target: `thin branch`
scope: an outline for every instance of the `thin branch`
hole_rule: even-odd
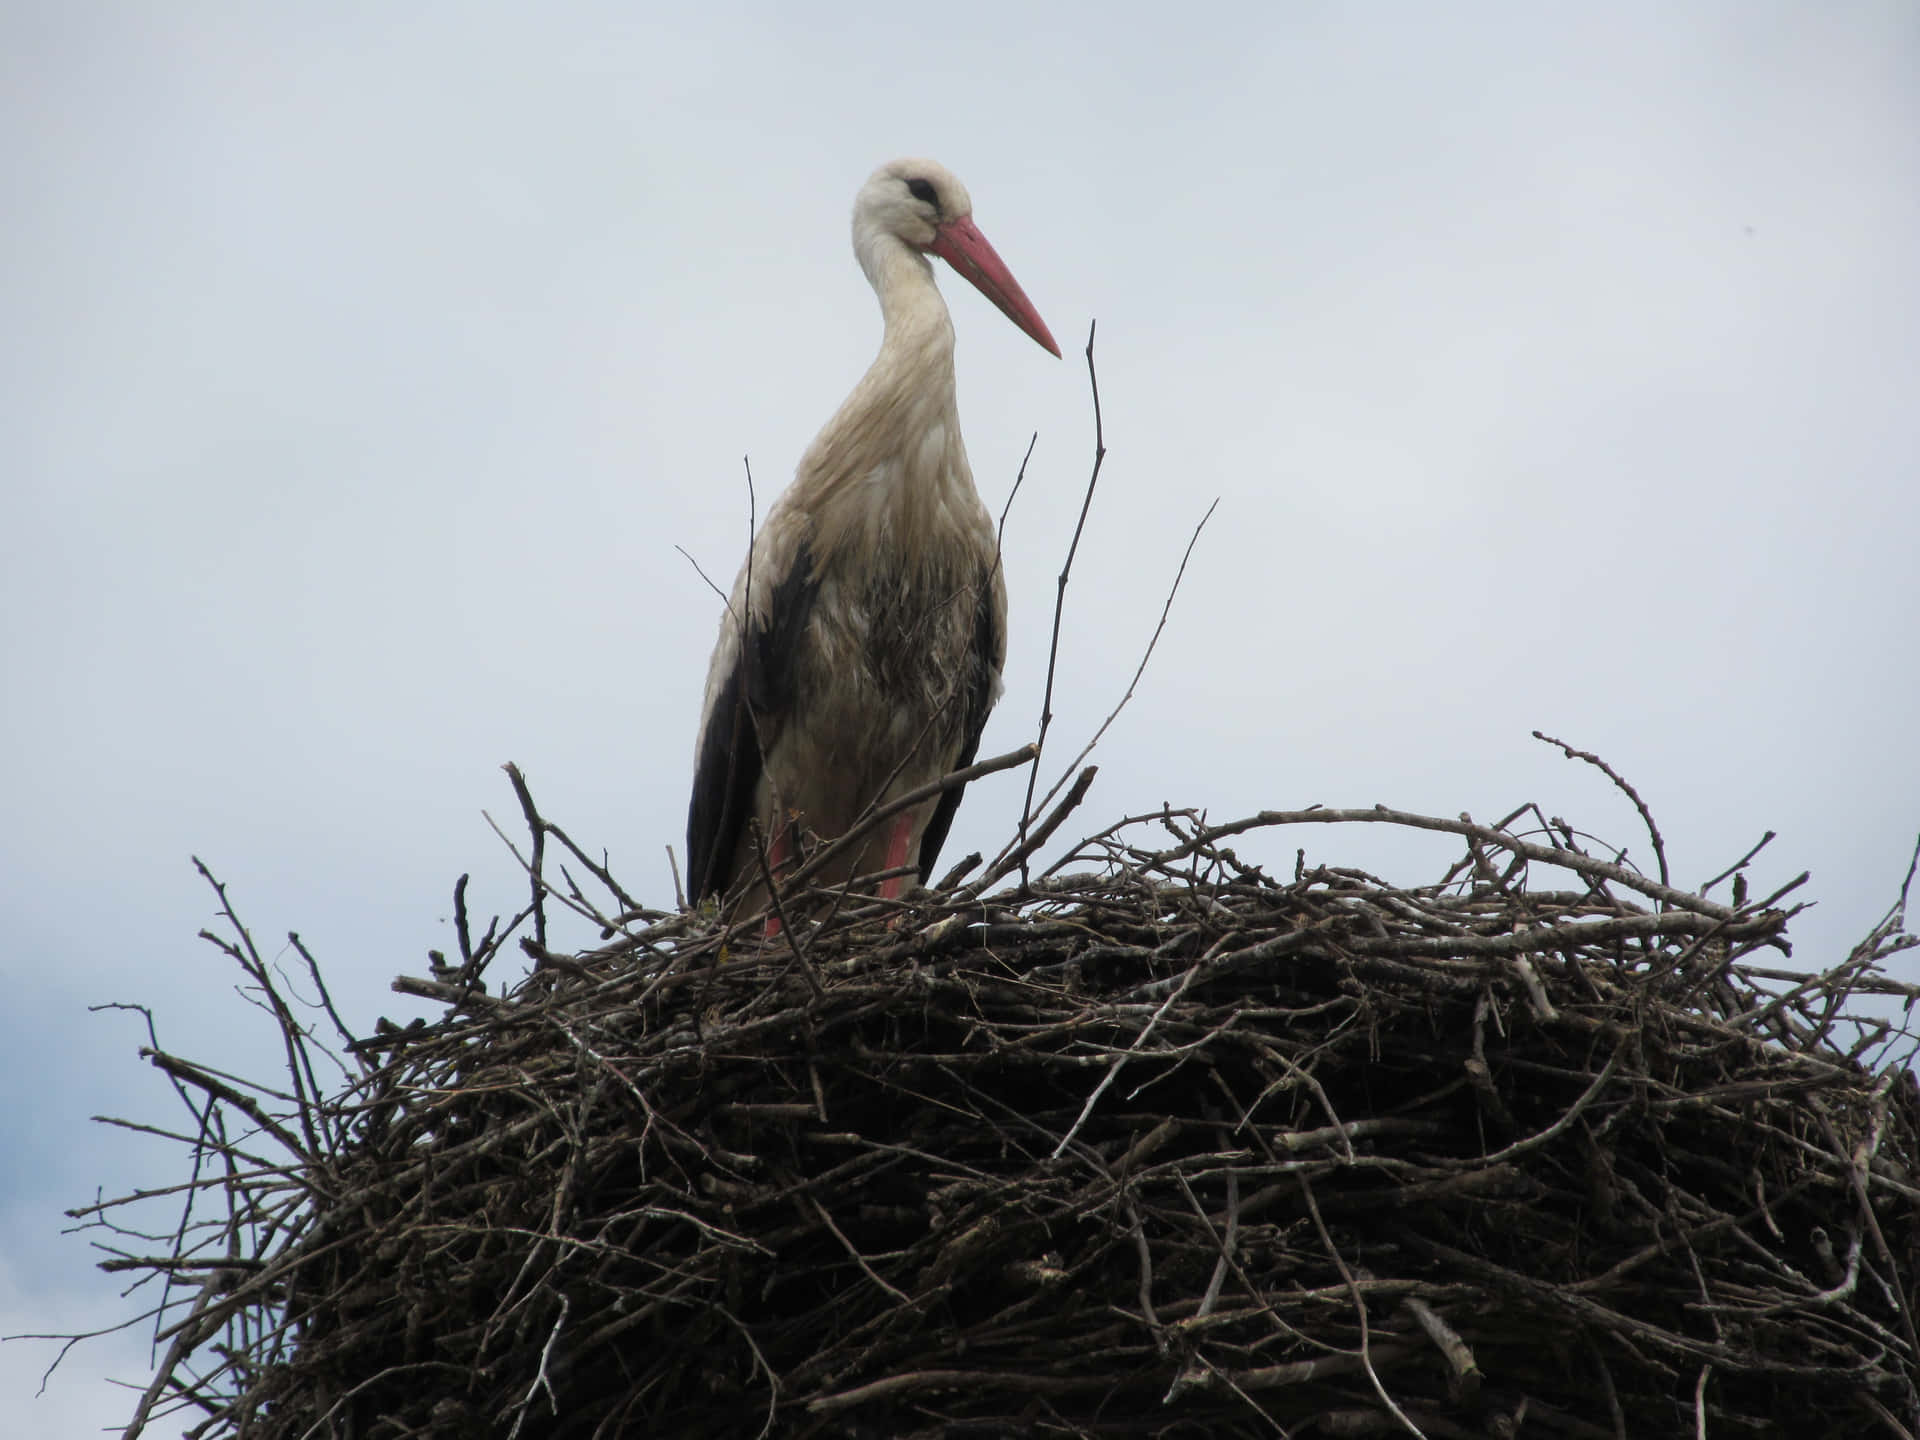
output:
[[[544,902],[548,889],[543,877],[543,867],[546,827],[538,813],[523,776],[515,763],[508,762],[501,767],[509,778],[531,835],[530,857],[526,863],[532,889],[531,904],[535,927],[534,941],[544,950],[547,944],[547,927]]]
[[[1093,405],[1095,432],[1095,451],[1093,464],[1066,558],[1058,575],[1041,712],[1033,748],[1036,758],[1035,770],[1029,776],[1020,825],[1021,843],[1025,842],[1034,808],[1034,795],[1038,772],[1037,757],[1042,751],[1053,719],[1052,704],[1065,593],[1073,564],[1098,482],[1106,451],[1097,375],[1094,359],[1095,322],[1090,322],[1085,354]],[[1028,878],[1023,866],[1023,885]]]
[[[1154,653],[1164,630],[1196,543],[1219,503],[1217,496],[1210,504],[1190,536],[1173,581],[1167,593],[1159,619],[1123,695],[1081,750],[1038,804],[1041,809],[1051,803],[1061,787],[1096,747],[1107,731],[1133,698],[1138,684]],[[1021,848],[1024,852],[1021,863],[1024,875],[1025,857],[1038,847],[1026,845],[1023,840]]]
[[[1581,760],[1601,770],[1633,803],[1649,833],[1658,866],[1660,882],[1663,886],[1671,883],[1663,840],[1660,832],[1646,803],[1631,784],[1598,755],[1575,748],[1564,741],[1534,729],[1534,738],[1557,747],[1569,758]]]

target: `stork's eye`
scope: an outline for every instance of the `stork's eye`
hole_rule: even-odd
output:
[[[916,199],[935,206],[938,211],[939,205],[937,194],[933,185],[925,178],[913,178],[906,182],[910,194]]]

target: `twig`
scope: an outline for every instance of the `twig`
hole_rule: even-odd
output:
[[[1257,828],[1302,824],[1387,823],[1472,837],[1500,847],[1526,859],[1563,867],[1582,875],[1625,885],[1649,897],[1719,919],[1734,919],[1736,911],[1654,881],[1627,868],[1571,848],[1540,846],[1474,823],[1419,815],[1378,806],[1371,809],[1315,809],[1296,811],[1265,811],[1238,821],[1204,828],[1187,844],[1154,855],[1155,862],[1163,864],[1191,853],[1197,848]]]
[[[1482,1375],[1471,1349],[1434,1309],[1417,1296],[1409,1296],[1404,1303],[1405,1307],[1447,1361],[1451,1374],[1449,1385],[1450,1399],[1457,1405],[1469,1404],[1478,1394]]]
[[[969,888],[975,893],[982,893],[1017,868],[1024,871],[1029,858],[1050,839],[1067,816],[1082,803],[1098,771],[1098,766],[1087,766],[1080,772],[1073,786],[1041,823],[1018,841],[1011,853],[997,860],[989,870]],[[1054,797],[1051,791],[1045,800],[1050,803]]]
[[[1115,1056],[1110,1063],[1106,1073],[1088,1097],[1076,1119],[1054,1148],[1050,1158],[1060,1159],[1093,1112],[1100,1098],[1112,1084],[1129,1058],[1138,1052],[1170,1009],[1201,972],[1197,965],[1188,969],[1179,984],[1167,997],[1134,1038],[1124,1053]]]
[[[1218,496],[1210,504],[1190,536],[1173,581],[1168,590],[1159,619],[1123,695],[1039,803],[1041,809],[1051,802],[1062,786],[1094,749],[1110,727],[1130,702],[1162,635],[1196,543],[1219,503]],[[1038,847],[1024,842],[1020,844],[1021,864],[1024,875],[1025,857]]]
[[[911,1297],[887,1281],[872,1269],[868,1261],[841,1230],[817,1197],[808,1196],[808,1202],[814,1213],[834,1236],[868,1278],[903,1304],[912,1304]]]
[[[1531,733],[1537,739],[1560,748],[1567,757],[1583,761],[1601,770],[1633,803],[1648,831],[1658,866],[1660,882],[1663,886],[1671,883],[1662,836],[1646,803],[1631,784],[1598,755],[1574,747],[1559,739],[1535,730]]]
[[[1359,1329],[1359,1359],[1376,1393],[1389,1412],[1418,1440],[1426,1440],[1424,1434],[1405,1413],[1386,1390],[1373,1364],[1370,1353],[1369,1328],[1365,1302],[1350,1270],[1333,1241],[1323,1219],[1308,1176],[1304,1171],[1297,1173],[1297,1181],[1323,1248],[1337,1269],[1350,1294]]]
[[[824,994],[824,988],[802,945],[784,903],[781,888],[776,880],[769,861],[765,839],[756,821],[749,821],[752,828],[752,848],[768,899],[795,962],[813,994],[817,997]]]
[[[1033,747],[1036,758],[1034,770],[1030,773],[1019,829],[1021,843],[1025,843],[1034,806],[1034,795],[1038,772],[1037,758],[1042,751],[1053,717],[1051,705],[1055,678],[1065,592],[1074,560],[1095,491],[1106,452],[1097,375],[1094,359],[1095,322],[1090,322],[1085,352],[1094,413],[1095,435],[1095,456],[1080,511],[1065,560],[1057,578],[1047,668],[1040,719]],[[1028,878],[1023,865],[1022,874],[1023,886]]]
[[[548,1370],[554,1346],[565,1324],[570,1306],[570,1297],[562,1292],[559,1298],[559,1311],[540,1351],[536,1374],[522,1401],[509,1434],[509,1440],[517,1436],[536,1395],[542,1388],[546,1391],[553,1413],[559,1414],[559,1402],[548,1374]]]
[[[509,778],[531,834],[530,857],[527,864],[532,889],[531,902],[535,927],[534,941],[544,949],[547,944],[547,930],[544,900],[547,890],[543,875],[543,866],[546,828],[537,811],[523,776],[515,763],[508,762],[501,767]]]
[[[1138,1259],[1138,1298],[1143,1316],[1161,1354],[1167,1354],[1169,1347],[1152,1300],[1153,1269],[1151,1252],[1137,1208],[1130,1196],[1123,1196],[1122,1208],[1126,1217]]]
[[[1699,893],[1704,897],[1721,881],[1744,870],[1763,848],[1776,838],[1775,832],[1768,830],[1750,849],[1731,865],[1710,879],[1701,886]]]

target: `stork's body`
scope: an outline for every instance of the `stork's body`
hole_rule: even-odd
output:
[[[688,838],[690,900],[756,886],[755,826],[777,864],[797,832],[837,838],[866,811],[971,762],[999,687],[1006,646],[1006,603],[993,524],[972,482],[954,403],[953,324],[933,280],[928,251],[947,259],[1037,342],[1059,354],[1044,324],[972,222],[970,200],[957,180],[933,162],[909,160],[882,167],[861,190],[854,211],[854,249],[882,304],[885,332],[878,358],[802,458],[793,482],[769,511],[733,588],[710,666],[696,755]],[[928,877],[961,796],[952,790],[897,817],[820,878],[824,882],[909,864]]]

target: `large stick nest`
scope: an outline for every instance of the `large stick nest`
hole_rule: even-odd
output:
[[[512,927],[476,941],[404,989],[445,1003],[442,1018],[339,1046],[344,1082],[318,1083],[319,1044],[238,921],[217,942],[245,967],[286,1036],[290,1080],[250,1087],[156,1050],[194,1114],[189,1204],[170,1255],[109,1262],[155,1278],[164,1360],[129,1433],[175,1412],[199,1435],[280,1437],[1185,1435],[1910,1436],[1917,1432],[1920,1100],[1890,1028],[1849,1008],[1860,991],[1907,995],[1879,966],[1905,944],[1898,907],[1848,958],[1813,975],[1775,968],[1789,910],[1679,890],[1584,849],[1558,821],[1530,832],[1375,811],[1309,811],[1211,827],[1178,812],[1127,823],[1081,844],[1048,874],[988,895],[952,888],[905,905],[849,900],[768,940],[755,920],[610,913],[605,945],[567,957],[527,938],[536,969],[501,995],[482,978]],[[1411,888],[1327,864],[1276,877],[1236,858],[1232,837],[1260,827],[1346,821],[1452,832],[1467,850],[1439,883]],[[117,1233],[118,1201],[83,1212]],[[537,844],[559,833],[527,807]],[[570,881],[551,897],[590,909]]]

